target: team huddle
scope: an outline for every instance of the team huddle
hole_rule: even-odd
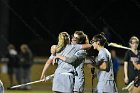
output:
[[[58,44],[51,47],[51,55],[47,61],[42,72],[41,78],[39,79],[44,79],[45,75],[45,73],[51,63],[57,63],[58,65],[56,70],[55,70],[52,88],[52,91],[55,93],[83,93],[84,91],[84,75],[83,68],[85,59],[87,55],[87,50],[93,47],[95,49],[99,51],[96,63],[92,64],[93,67],[98,69],[99,70],[98,73],[97,78],[98,76],[98,82],[96,90],[95,89],[96,93],[118,93],[115,81],[114,82],[113,66],[110,53],[104,46],[107,41],[103,33],[95,35],[90,42],[90,45],[87,35],[82,31],[76,31],[72,36],[70,40],[70,35],[66,32],[61,32],[58,37]]]

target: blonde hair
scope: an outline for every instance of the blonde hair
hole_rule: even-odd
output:
[[[66,32],[61,32],[58,37],[58,42],[56,50],[56,52],[60,52],[66,45],[70,43],[70,37],[68,33]]]
[[[132,43],[132,40],[136,40],[136,41],[139,45],[139,40],[136,36],[132,36],[129,41],[129,43]]]

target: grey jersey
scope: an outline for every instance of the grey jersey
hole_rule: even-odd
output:
[[[83,70],[85,59],[85,58],[87,55],[87,54],[86,50],[78,50],[80,51],[76,52],[75,56],[77,57],[77,61],[76,59],[73,64],[76,64],[74,65],[76,70],[78,74],[78,77],[84,77],[84,76],[83,72],[84,74]]]
[[[73,66],[76,73],[75,74],[74,87],[73,91],[77,91],[82,93],[84,90],[84,71],[83,70],[84,66],[85,58],[87,54],[86,50],[78,50],[75,54],[71,56],[67,55],[65,55],[66,59],[65,62],[66,62],[72,65]]]
[[[78,50],[75,54],[71,56],[67,55],[66,58],[65,62],[69,63],[73,65],[79,77],[83,77],[83,68],[85,60],[85,58],[87,55],[87,54],[86,50]]]
[[[74,85],[74,83],[73,79],[75,71],[74,66],[70,64],[65,62],[65,61],[58,59],[57,61],[58,65],[57,70],[56,68],[55,75],[53,81],[53,85],[52,90],[55,91],[67,93],[72,93]],[[67,45],[64,49],[64,50],[59,53],[57,54],[59,54],[66,57],[72,57],[76,52],[82,48],[82,45]]]
[[[82,48],[82,45],[77,44],[75,45],[68,45],[63,49],[65,50],[61,51],[62,52],[58,54],[59,56],[59,54],[66,57],[66,59],[69,58],[73,57],[73,56],[76,52]],[[66,72],[64,73],[69,72],[74,72],[74,68],[73,65],[66,62],[67,60],[64,61],[60,59],[57,60],[58,66],[58,67],[55,73],[60,73],[64,72],[62,73]]]
[[[113,67],[113,66],[110,53],[106,48],[102,48],[99,52],[98,57],[98,62],[102,60],[103,59],[106,63],[107,61],[109,65],[108,65],[110,69],[109,68],[109,72],[100,70],[99,69],[98,76],[99,81],[110,80],[114,80]]]
[[[86,50],[80,50],[76,52],[75,55],[77,57],[77,61],[76,59],[73,64],[74,64],[76,72],[77,72],[77,75],[75,77],[74,87],[73,91],[77,91],[78,92],[83,93],[84,89],[85,80],[84,79],[84,69],[83,71],[84,66],[85,58],[87,55],[87,54]]]

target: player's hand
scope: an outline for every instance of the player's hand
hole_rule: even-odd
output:
[[[56,45],[52,45],[50,50],[51,54],[55,55],[56,53]]]
[[[124,81],[127,85],[129,80],[128,78],[129,77],[125,77],[124,80]]]
[[[40,81],[41,80],[45,81],[45,75],[43,75],[40,77]]]

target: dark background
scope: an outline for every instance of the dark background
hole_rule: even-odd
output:
[[[7,25],[7,33],[6,34],[3,30],[4,38],[7,40],[2,42],[2,43],[7,41],[9,43],[13,43],[17,48],[19,51],[19,46],[23,43],[27,43],[33,52],[35,56],[46,56],[50,55],[50,54],[49,50],[52,44],[57,44],[57,38],[59,33],[63,31],[67,31],[69,34],[73,34],[75,30],[83,30],[89,37],[90,40],[94,35],[103,31],[106,32],[105,27],[107,30],[107,37],[109,40],[109,42],[115,42],[121,44],[125,46],[128,46],[128,42],[130,37],[134,35],[140,38],[140,2],[137,0],[7,0],[7,3],[5,0],[1,0],[1,6],[6,7],[7,7],[8,14],[7,19],[8,17]],[[3,13],[5,12],[1,12],[1,14]],[[5,47],[7,44],[6,42]],[[120,51],[121,52],[125,50]],[[5,15],[6,17],[6,12]]]

